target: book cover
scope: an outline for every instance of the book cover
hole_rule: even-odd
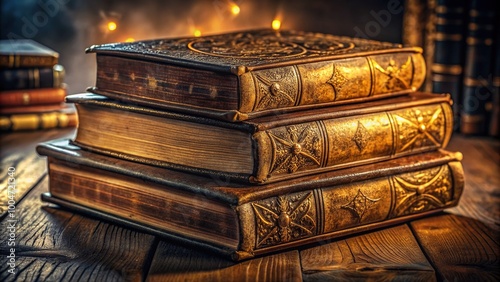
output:
[[[22,39],[14,40],[10,39],[8,40],[0,40],[0,66],[5,68],[38,67],[52,67],[58,62],[59,54],[53,50],[39,43],[29,39]]]
[[[37,113],[18,114],[4,115],[0,115],[0,132],[26,131],[35,130],[40,130],[56,128],[76,127],[78,122],[78,118],[74,109],[69,108],[64,110],[52,111]]]
[[[47,67],[41,68],[29,68],[7,69],[0,69],[0,90],[34,89],[39,88],[59,88],[63,86],[65,72],[64,69],[61,65],[56,65],[51,68]]]
[[[211,178],[207,178],[94,154],[69,145],[67,139],[41,145],[36,149],[42,156],[48,156],[50,193],[42,198],[53,203],[134,228],[216,252],[238,260],[302,245],[391,225],[440,211],[457,204],[463,190],[464,178],[460,162],[461,154],[437,151],[341,170],[263,186],[246,186]]]
[[[74,143],[89,150],[150,164],[210,175],[218,175],[241,181],[256,183],[272,182],[330,170],[443,148],[447,145],[452,133],[452,118],[450,95],[413,93],[403,96],[364,103],[362,108],[355,104],[310,110],[257,118],[237,123],[165,111],[114,101],[102,96],[87,94],[68,96],[66,101],[76,103],[80,123]]]
[[[456,131],[459,129],[460,119],[460,114],[462,106],[462,86],[463,76],[464,54],[465,34],[467,17],[465,1],[447,0],[437,0],[437,5],[433,12],[435,16],[433,19],[435,24],[434,45],[434,60],[430,67],[432,72],[432,92],[437,93],[450,93],[454,102],[453,107]]]
[[[0,92],[0,107],[4,108],[9,107],[29,106],[34,105],[60,104],[64,102],[68,91],[64,88],[43,88],[41,89],[25,89],[5,91]]]
[[[406,47],[396,44],[315,33],[292,31],[254,30],[201,37],[161,39],[129,43],[107,44],[89,47],[87,52],[96,53],[97,67],[96,85],[88,91],[122,100],[132,101],[152,107],[160,107],[229,120],[241,120],[286,111],[301,110],[314,107],[362,101],[417,91],[425,78],[425,64],[420,47]]]
[[[462,134],[477,135],[483,135],[487,134],[491,114],[492,92],[490,85],[494,60],[493,55],[495,3],[494,1],[482,0],[472,0],[470,4],[468,30],[466,42],[466,54],[463,87],[463,107],[461,115],[460,130]]]

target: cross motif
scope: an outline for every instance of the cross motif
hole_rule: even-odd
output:
[[[358,191],[355,197],[347,204],[341,206],[341,208],[350,210],[358,219],[361,223],[362,218],[366,212],[367,211],[368,211],[370,207],[380,200],[380,198],[378,199],[372,199],[363,194],[359,188]]]

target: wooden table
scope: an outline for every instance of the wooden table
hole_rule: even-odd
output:
[[[2,231],[0,241],[0,281],[128,281],[132,280],[165,281],[312,281],[366,279],[380,280],[459,281],[499,281],[500,177],[500,141],[487,138],[468,138],[458,135],[453,137],[448,149],[452,151],[461,151],[464,156],[463,163],[466,175],[466,187],[459,206],[436,215],[393,227],[327,242],[322,242],[302,248],[236,263],[150,235],[84,216],[41,202],[40,194],[48,190],[46,160],[36,155],[34,149],[37,143],[57,138],[74,136],[74,129],[5,134],[1,136],[1,219]],[[17,190],[15,197],[15,208],[13,212],[8,212],[8,167],[14,167]],[[15,241],[15,275],[9,273],[8,259],[11,241]],[[15,219],[15,233],[7,228],[13,224]]]

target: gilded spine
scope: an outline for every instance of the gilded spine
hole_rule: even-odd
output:
[[[252,182],[265,182],[270,179],[277,180],[281,178],[287,178],[355,165],[438,149],[445,148],[450,138],[453,129],[451,107],[450,103],[443,103],[412,107],[365,115],[330,119],[306,123],[278,127],[254,134],[254,139],[257,145],[257,154],[259,161]]]
[[[283,247],[321,240],[356,232],[366,225],[409,217],[422,213],[435,212],[456,205],[461,195],[464,184],[463,171],[460,161],[452,161],[446,164],[416,171],[403,173],[364,181],[282,195],[244,204],[238,208],[241,225],[246,225],[252,227],[241,230],[242,242],[238,254],[246,257],[265,252],[270,249],[279,249]]]
[[[239,111],[243,113],[255,112],[300,106],[330,103],[383,95],[390,95],[406,93],[416,91],[423,83],[426,71],[424,59],[421,53],[415,51],[373,55],[308,63],[291,66],[251,71],[239,75],[240,103]]]

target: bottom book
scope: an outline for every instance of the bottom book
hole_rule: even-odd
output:
[[[414,155],[382,162],[339,170],[271,184],[255,186],[232,183],[225,179],[203,177],[128,161],[88,152],[70,144],[69,140],[59,140],[39,145],[37,149],[38,153],[48,157],[50,192],[42,196],[43,200],[106,220],[207,249],[225,255],[237,261],[268,253],[391,225],[435,213],[458,204],[464,185],[464,178],[460,153],[451,153],[442,150]]]

